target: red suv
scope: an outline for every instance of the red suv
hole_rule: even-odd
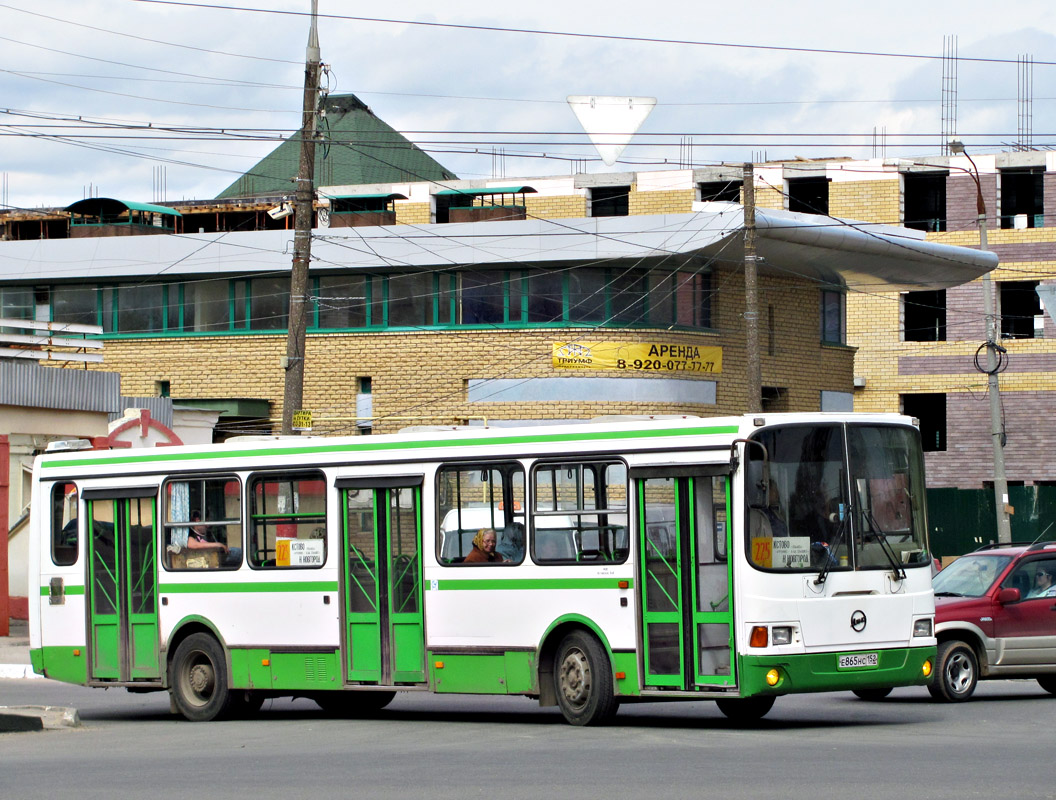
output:
[[[1048,692],[1056,694],[1056,542],[1042,542],[1034,544],[990,545],[958,558],[933,578],[936,608],[935,629],[938,645],[937,660],[929,690],[936,699],[951,702],[966,701],[972,694],[979,679],[998,678],[1033,678]]]

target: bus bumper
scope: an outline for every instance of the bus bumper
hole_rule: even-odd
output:
[[[818,654],[742,656],[740,660],[740,683],[743,696],[783,694],[927,685],[936,657],[936,646],[921,647],[854,651],[842,651]],[[844,661],[868,663],[874,654],[877,662],[875,666],[840,666],[841,657],[856,657]],[[777,682],[772,684],[767,678],[772,669],[777,671]]]

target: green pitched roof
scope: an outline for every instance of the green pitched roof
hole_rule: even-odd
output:
[[[316,154],[315,186],[330,186],[457,179],[456,175],[444,167],[379,118],[354,95],[330,95],[325,101],[319,127],[321,138]],[[293,194],[300,161],[299,130],[220,193],[216,199],[227,199],[262,195]]]

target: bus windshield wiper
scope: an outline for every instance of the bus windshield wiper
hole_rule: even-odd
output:
[[[866,513],[866,517],[872,528],[872,531],[880,545],[882,550],[889,561],[892,567],[896,577],[900,580],[906,580],[906,574],[887,538],[887,534],[877,522],[871,511]]]
[[[838,553],[843,541],[845,527],[850,516],[849,508],[838,528],[831,548],[826,548],[826,557],[823,566],[814,582],[815,585],[823,585],[833,564],[838,563]]]

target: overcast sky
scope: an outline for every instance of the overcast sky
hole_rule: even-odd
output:
[[[613,170],[653,169],[690,160],[698,166],[770,158],[937,154],[940,146],[943,37],[957,37],[957,132],[976,153],[1009,149],[1018,136],[1018,57],[1033,57],[1033,145],[1056,147],[1056,67],[1041,62],[1056,62],[1056,18],[1049,3],[1034,0],[864,3],[828,2],[687,3],[683,0],[511,3],[320,0],[319,14],[622,37],[618,40],[327,18],[319,19],[321,52],[334,93],[354,92],[382,118],[463,178],[536,176],[605,171],[564,99],[569,95],[654,96],[659,104]],[[2,202],[12,207],[64,206],[91,193],[139,202],[212,198],[276,144],[244,137],[243,129],[267,129],[268,135],[287,136],[299,125],[308,17],[245,10],[309,12],[311,0],[215,0],[227,9],[126,0],[0,0],[0,98]],[[209,140],[156,136],[128,125],[206,128]],[[718,44],[920,55],[931,59],[722,47]],[[712,45],[627,41],[625,37],[689,41]],[[1004,59],[1011,63],[975,62],[971,58]]]

